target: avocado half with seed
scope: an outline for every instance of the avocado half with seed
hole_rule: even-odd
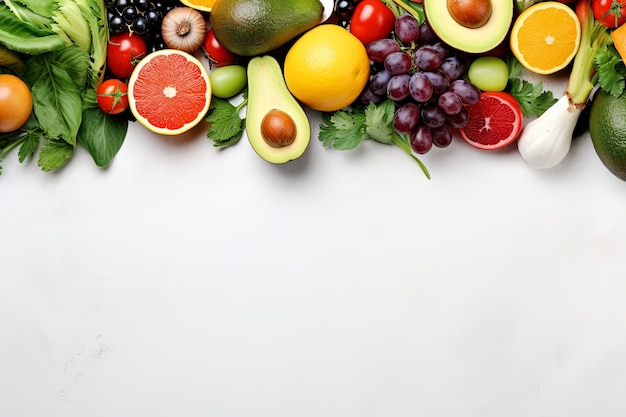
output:
[[[442,41],[456,49],[470,53],[482,53],[490,51],[499,45],[506,37],[512,23],[514,7],[512,0],[489,0],[491,4],[491,13],[485,24],[475,28],[466,27],[455,20],[449,10],[447,0],[424,0],[423,4],[426,17],[432,29]]]
[[[274,57],[268,55],[254,57],[249,61],[247,69],[248,83],[248,100],[245,125],[247,137],[254,151],[262,158],[270,163],[281,164],[296,159],[303,155],[309,145],[311,134],[309,119],[301,106],[289,91],[286,85],[282,71],[278,62]],[[293,126],[294,136],[289,144],[279,145],[268,140],[265,127],[266,115],[279,111],[289,122]]]

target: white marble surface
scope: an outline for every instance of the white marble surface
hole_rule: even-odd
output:
[[[430,182],[400,149],[372,143],[344,152],[325,149],[315,138],[302,160],[276,167],[258,158],[246,141],[220,152],[206,139],[203,125],[181,138],[157,137],[134,124],[118,157],[108,170],[97,169],[83,150],[60,173],[41,173],[32,162],[19,165],[15,153],[6,158],[0,182],[0,417],[135,417],[139,416],[292,417],[516,416],[621,417],[626,414],[626,184],[612,176],[596,157],[588,136],[576,139],[566,162],[551,171],[535,171],[526,166],[514,148],[496,153],[479,152],[460,141],[422,157],[433,175]],[[311,113],[315,134],[320,120]]]

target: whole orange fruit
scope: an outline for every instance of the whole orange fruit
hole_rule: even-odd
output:
[[[365,47],[356,37],[340,26],[332,24],[323,24],[313,28],[300,37],[287,52],[284,65],[284,75],[287,86],[291,93],[303,104],[317,111],[329,112],[338,110],[349,105],[357,99],[368,81],[370,70],[369,60]]]

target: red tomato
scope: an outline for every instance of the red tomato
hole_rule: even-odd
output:
[[[118,79],[108,79],[101,84],[97,91],[97,102],[102,111],[108,114],[118,114],[124,111],[128,108],[128,102],[127,85],[122,81]]]
[[[237,60],[237,55],[227,49],[219,43],[215,36],[213,29],[209,29],[205,38],[202,48],[206,57],[208,58],[211,64],[219,67],[235,64]]]
[[[394,28],[395,16],[391,9],[379,0],[362,0],[356,6],[350,20],[350,32],[360,40],[365,46],[376,40],[385,38],[389,36]]]
[[[140,36],[131,34],[127,32],[124,32],[110,36],[107,47],[107,67],[113,75],[119,78],[125,79],[129,77],[136,65],[147,53],[147,47],[145,42]]]
[[[626,22],[626,0],[592,0],[592,8],[595,19],[600,23],[609,28],[615,28],[622,25]]]

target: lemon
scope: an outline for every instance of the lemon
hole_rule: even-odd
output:
[[[595,151],[602,162],[610,172],[619,178],[626,181],[626,95],[623,94],[619,97],[615,97],[607,93],[602,90],[598,90],[593,100],[590,111],[589,120],[589,130]]]
[[[291,46],[286,55],[284,65],[284,75],[286,84],[292,95],[305,105],[317,111],[330,112],[346,107],[356,100],[364,88],[368,80],[370,71],[369,60],[365,47],[356,37],[340,26],[332,24],[321,24],[305,33]]]

